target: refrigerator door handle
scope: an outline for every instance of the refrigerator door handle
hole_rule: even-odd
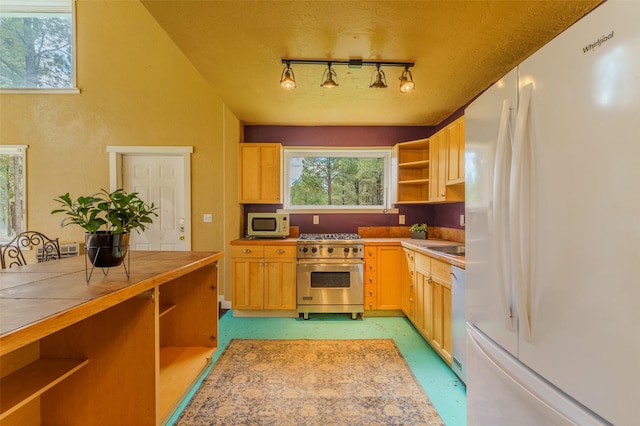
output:
[[[496,246],[496,252],[500,261],[498,266],[499,280],[501,288],[500,296],[507,327],[512,330],[514,326],[511,294],[509,266],[508,232],[508,198],[509,186],[508,188],[511,156],[511,139],[510,118],[513,101],[509,98],[504,100],[502,108],[497,140],[494,167],[493,191],[494,197],[493,216],[493,227],[495,234],[494,242]]]
[[[528,132],[529,113],[533,84],[529,83],[521,89],[520,98],[516,122],[510,180],[509,216],[511,249],[512,275],[516,304],[519,314],[519,319],[526,331],[525,338],[531,342],[532,338],[530,299],[530,287],[529,252],[528,248],[529,238],[528,229],[529,223],[528,216],[529,178],[528,173],[529,169],[527,162],[530,158],[528,138]]]

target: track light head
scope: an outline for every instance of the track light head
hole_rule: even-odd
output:
[[[338,83],[333,78],[337,79],[337,75],[335,71],[331,68],[331,62],[327,62],[328,68],[324,71],[322,79],[321,87],[328,88],[338,87]]]
[[[400,78],[400,90],[402,93],[406,93],[410,91],[415,89],[415,84],[413,80],[412,75],[408,67],[405,67],[405,69],[402,74]]]
[[[380,69],[380,65],[378,64],[376,65],[377,69],[374,75],[375,77],[375,81],[369,86],[372,88],[387,88],[386,79],[384,72]]]
[[[296,88],[295,77],[293,71],[290,67],[290,63],[287,62],[281,76],[280,84],[283,88],[288,89],[292,89]]]

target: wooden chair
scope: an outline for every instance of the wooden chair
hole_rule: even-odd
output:
[[[22,250],[32,247],[35,248],[40,246],[42,249],[42,253],[37,260],[39,262],[44,262],[61,258],[58,238],[52,239],[37,231],[25,231],[15,236],[9,243],[0,246],[0,258],[2,269],[9,268],[15,266],[22,266],[27,264]]]

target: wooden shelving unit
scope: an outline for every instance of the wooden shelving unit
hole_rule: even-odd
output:
[[[217,260],[223,253],[173,252],[139,252],[131,256],[138,272],[130,275],[112,273],[101,282],[86,283],[83,258],[72,258],[28,266],[21,272],[2,270],[0,280],[17,276],[34,279],[0,291],[5,307],[22,306],[26,309],[3,310],[0,325],[0,423],[4,426],[35,426],[43,424],[86,425],[88,420],[92,425],[164,425],[211,361],[218,344]],[[60,294],[67,296],[61,309]],[[41,272],[51,278],[43,279]]]
[[[90,362],[86,359],[54,359],[40,358],[3,378],[0,383],[0,421],[2,421],[17,410],[26,405],[54,386],[67,378],[86,365]]]
[[[429,139],[421,139],[421,140],[399,143],[397,147],[398,149],[398,175],[397,204],[410,203],[412,204],[428,202],[429,192],[429,168],[430,164],[429,157]]]

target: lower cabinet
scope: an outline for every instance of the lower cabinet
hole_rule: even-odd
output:
[[[452,327],[450,265],[446,263],[419,253],[415,253],[415,309],[413,323],[416,328],[439,355],[450,365],[452,361]]]
[[[402,267],[401,276],[402,282],[401,287],[401,307],[402,311],[411,322],[414,323],[415,309],[415,251],[403,247],[403,254],[401,262]]]
[[[233,284],[232,305],[233,309],[246,310],[291,310],[296,309],[296,247],[283,245],[240,245],[232,247],[232,276]]]
[[[402,247],[395,245],[383,245],[369,244],[365,243],[365,251],[364,255],[365,259],[364,283],[365,295],[365,311],[370,310],[400,310],[402,307],[402,288],[398,284],[398,279],[401,275],[402,271],[402,259],[404,255]]]

